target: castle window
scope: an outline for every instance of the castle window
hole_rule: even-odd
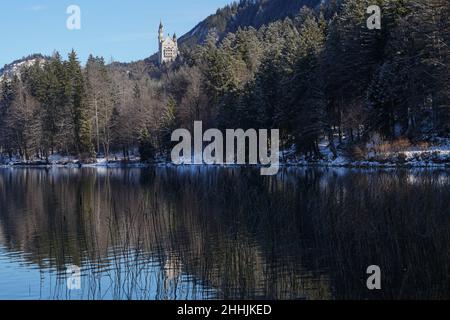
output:
[[[173,50],[171,49],[165,49],[164,52],[164,57],[168,58],[172,58],[173,56]]]

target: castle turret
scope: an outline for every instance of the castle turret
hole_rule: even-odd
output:
[[[158,39],[160,44],[164,41],[164,28],[161,20],[160,22],[159,29]]]

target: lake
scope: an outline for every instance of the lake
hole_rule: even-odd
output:
[[[376,170],[309,168],[282,168],[277,176],[262,176],[256,168],[182,167],[160,167],[148,169],[53,168],[49,169],[0,169],[0,299],[311,299],[450,299],[450,171],[408,169]],[[382,290],[367,290],[366,281],[369,276],[366,272],[369,265],[378,265],[381,270]],[[68,290],[68,280],[79,279],[79,290]],[[80,276],[70,273],[67,268],[72,265],[80,267]]]

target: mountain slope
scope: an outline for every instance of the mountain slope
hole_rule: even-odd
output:
[[[238,3],[236,2],[221,9],[201,22],[193,29],[179,39],[180,47],[190,47],[204,42],[210,32],[214,32],[219,39],[223,38],[227,33],[236,31],[240,27],[246,27],[250,26],[258,28],[265,24],[288,17],[293,17],[300,11],[303,6],[315,7],[323,1],[317,0],[242,0]]]
[[[219,41],[230,32],[236,32],[239,28],[250,27],[258,28],[269,23],[287,18],[296,16],[304,6],[314,8],[324,2],[324,0],[241,0],[217,10],[215,14],[212,14],[179,39],[179,45],[181,50],[190,49],[199,44],[203,43],[211,32],[216,34]],[[116,63],[111,66],[117,70],[125,70],[133,74],[137,74],[134,69],[140,69],[144,68],[147,73],[151,73],[158,69],[156,68],[157,60],[157,52],[146,59],[129,63]]]
[[[15,75],[19,75],[20,77],[20,71],[23,67],[27,67],[31,66],[37,62],[35,61],[40,61],[38,62],[42,63],[50,58],[44,56],[40,54],[34,54],[29,56],[16,60],[11,63],[6,65],[2,68],[0,68],[0,81],[4,79],[5,78],[11,78]]]

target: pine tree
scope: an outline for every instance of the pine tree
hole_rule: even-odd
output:
[[[155,151],[148,129],[143,129],[140,135],[139,142],[139,152],[141,159],[141,161],[148,161],[154,159],[155,155]]]
[[[91,139],[91,125],[88,116],[88,112],[86,100],[86,91],[84,77],[76,54],[73,50],[69,55],[68,63],[67,61],[66,65],[68,78],[69,102],[71,109],[74,128],[75,146],[77,154],[84,158],[91,158],[94,154],[94,150]]]
[[[347,136],[353,136],[352,130],[359,130],[359,126],[354,124],[352,119],[361,117],[364,112],[364,106],[366,98],[366,91],[373,78],[374,73],[382,61],[385,43],[382,30],[369,30],[366,25],[368,17],[366,13],[367,8],[374,3],[366,0],[343,0],[339,11],[332,19],[327,41],[324,62],[324,72],[327,76],[326,87],[327,98],[329,102],[328,109],[334,124],[338,129],[340,142],[346,130]]]
[[[166,109],[163,115],[161,126],[161,147],[165,152],[169,152],[173,146],[171,139],[172,134],[174,130],[178,129],[177,109],[176,102],[173,97],[169,97]]]
[[[11,82],[7,80],[2,82],[2,88],[0,104],[0,135],[0,141],[2,148],[6,152],[7,152],[10,158],[14,155],[15,148],[14,141],[14,136],[10,129],[14,129],[14,126],[11,127],[10,116],[11,111],[10,110],[12,106],[14,101],[18,95],[19,85],[19,79],[15,75]]]

